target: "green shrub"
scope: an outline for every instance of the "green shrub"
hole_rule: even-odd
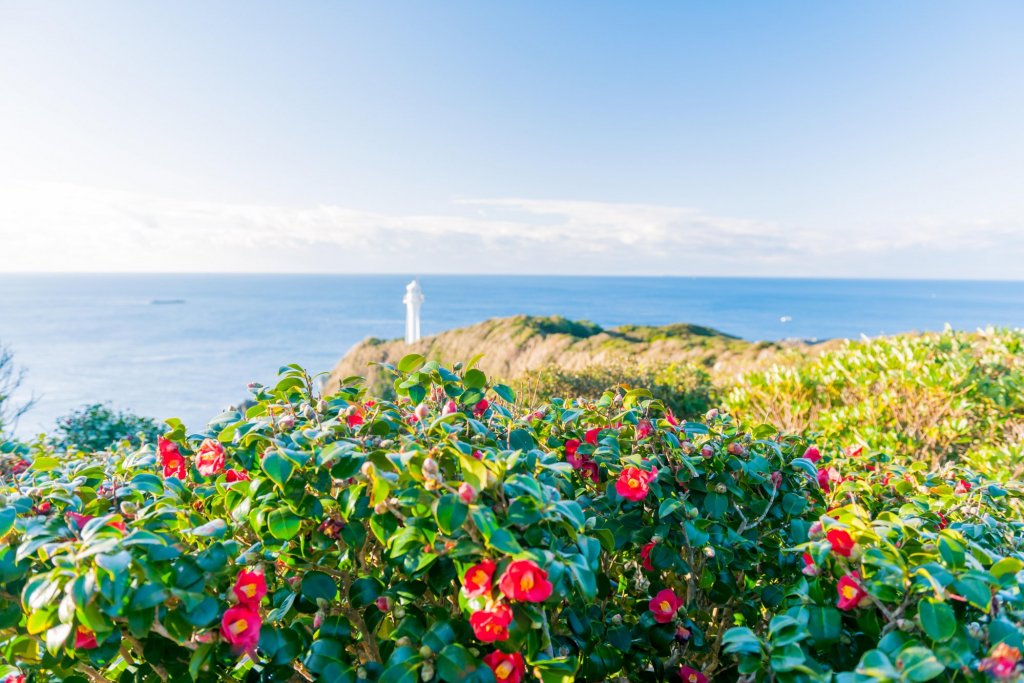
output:
[[[728,394],[726,401],[731,409],[751,419],[768,421],[788,431],[815,434],[835,445],[862,444],[876,450],[916,460],[924,459],[933,467],[948,461],[967,460],[994,476],[1020,477],[1020,459],[1007,470],[1005,461],[989,467],[984,458],[968,455],[977,449],[1006,448],[1019,452],[1024,434],[1024,331],[988,330],[973,334],[948,330],[942,333],[855,341],[808,361],[747,374]]]
[[[71,414],[58,419],[51,437],[54,446],[59,450],[78,449],[88,451],[103,451],[124,443],[136,446],[143,442],[154,443],[161,431],[161,426],[151,418],[137,416],[128,411],[115,411],[108,406],[101,404],[92,404],[84,406]]]
[[[716,392],[709,375],[703,368],[693,364],[673,363],[644,364],[620,360],[601,364],[594,364],[579,370],[569,370],[553,365],[524,373],[513,383],[520,393],[537,403],[559,396],[590,397],[600,396],[610,387],[622,387],[625,392],[634,387],[643,387],[651,391],[652,395],[666,405],[675,415],[692,417],[703,414],[713,406]]]
[[[1024,620],[1023,492],[1019,484],[995,484],[952,464],[931,472],[923,462],[904,464],[884,455],[826,450],[820,462],[804,441],[766,425],[746,426],[714,410],[701,421],[679,422],[646,390],[526,405],[475,368],[445,368],[410,355],[394,369],[396,401],[370,396],[356,382],[323,399],[312,396],[312,379],[292,365],[274,387],[254,387],[254,403],[244,414],[229,411],[197,433],[175,420],[157,446],[57,457],[46,444],[5,446],[32,464],[0,491],[0,659],[0,677],[30,672],[34,680],[424,682],[617,681],[866,681],[985,680],[1000,666],[1015,676]]]

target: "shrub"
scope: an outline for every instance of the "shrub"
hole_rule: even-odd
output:
[[[559,396],[586,397],[599,396],[610,387],[621,387],[626,391],[635,386],[645,388],[677,416],[691,416],[702,415],[713,407],[716,393],[709,374],[698,365],[681,363],[641,363],[619,360],[613,362],[597,363],[578,370],[570,370],[554,365],[526,372],[515,381],[515,385],[531,402],[540,403]]]
[[[127,411],[115,411],[108,406],[101,404],[91,404],[83,407],[69,415],[58,419],[52,438],[54,446],[59,450],[79,449],[89,451],[101,451],[109,449],[123,442],[136,446],[143,442],[154,443],[161,431],[160,425],[153,419],[139,416]]]
[[[0,652],[10,665],[0,676],[32,671],[37,678],[135,681],[180,680],[447,682],[589,681],[822,680],[984,680],[995,667],[1014,668],[1024,614],[1020,591],[1022,559],[1021,488],[994,484],[951,466],[930,474],[921,463],[903,467],[878,454],[827,452],[818,469],[804,441],[761,424],[748,429],[715,410],[700,422],[678,422],[645,390],[603,394],[598,400],[556,400],[528,408],[473,367],[448,369],[410,355],[394,368],[396,401],[383,401],[351,383],[329,398],[313,397],[311,377],[291,365],[273,387],[254,387],[254,404],[243,413],[225,413],[195,434],[176,420],[158,446],[55,458],[43,445],[14,447],[32,466],[6,487],[0,510]]]
[[[988,330],[973,334],[948,330],[939,334],[885,338],[852,342],[810,361],[747,374],[728,394],[727,403],[734,410],[753,419],[769,421],[788,431],[814,433],[836,445],[857,442],[888,453],[913,459],[927,459],[932,466],[963,459],[970,451],[985,447],[1020,447],[1024,433],[1024,331]],[[1020,477],[1019,459],[1011,470],[987,466],[984,457],[970,460],[992,476]]]

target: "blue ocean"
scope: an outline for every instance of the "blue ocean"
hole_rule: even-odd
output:
[[[86,403],[101,402],[157,418],[179,417],[197,428],[220,410],[244,397],[247,382],[271,380],[280,366],[295,361],[314,371],[328,371],[353,344],[368,336],[396,338],[404,331],[403,293],[410,276],[258,275],[132,275],[0,275],[0,343],[9,347],[26,373],[22,397],[33,394],[39,402],[21,421],[17,432],[25,436],[51,427],[56,418]],[[941,329],[947,324],[964,330],[987,326],[1024,326],[1024,282],[508,276],[429,276],[419,278],[426,296],[421,318],[425,336],[492,317],[524,313],[590,320],[604,326],[682,322],[703,324],[749,340],[818,339]]]

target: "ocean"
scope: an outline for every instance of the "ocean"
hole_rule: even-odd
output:
[[[271,381],[280,365],[296,362],[313,371],[328,371],[350,347],[365,337],[397,338],[404,334],[404,287],[410,276],[258,275],[0,275],[0,344],[7,345],[26,372],[21,398],[33,394],[39,401],[21,420],[16,433],[26,436],[51,428],[57,418],[86,403],[101,402],[157,418],[178,417],[197,430],[225,407],[245,397],[248,381]],[[419,278],[426,296],[421,315],[424,336],[489,318],[523,313],[585,319],[605,326],[683,322],[706,325],[749,340],[818,339],[941,329],[947,324],[964,330],[992,325],[1024,327],[1024,282],[838,280],[638,277],[428,276]]]

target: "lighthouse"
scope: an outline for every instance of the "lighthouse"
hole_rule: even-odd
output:
[[[405,343],[414,343],[420,339],[420,308],[425,297],[417,280],[415,279],[406,286],[406,293],[402,303],[406,303],[407,311],[405,335]]]

